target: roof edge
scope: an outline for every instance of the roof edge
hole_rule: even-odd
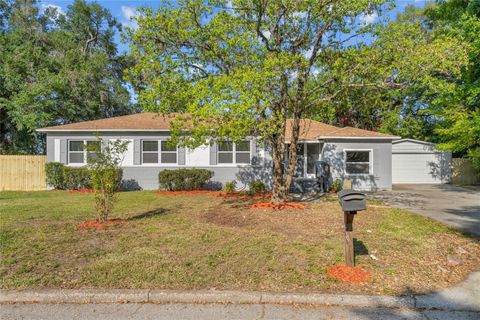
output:
[[[44,128],[40,128],[35,130],[35,131],[40,132],[89,132],[168,132],[171,130],[169,129],[62,129]]]
[[[404,139],[399,138],[401,139],[391,142],[394,144],[395,144],[408,141],[408,142],[412,142],[427,145],[434,146],[437,144],[435,143],[419,140],[408,138],[402,138]]]

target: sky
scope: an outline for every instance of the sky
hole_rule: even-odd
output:
[[[136,8],[147,6],[155,8],[160,4],[160,1],[133,0],[97,0],[101,5],[109,9],[110,11],[117,19],[121,23],[125,26],[134,26],[130,19],[136,12]],[[396,8],[389,13],[390,18],[394,18],[398,12],[401,12],[408,5],[412,4],[418,7],[422,7],[429,1],[425,0],[396,0]],[[41,9],[50,6],[55,6],[60,11],[66,12],[67,8],[74,0],[43,0],[39,1]],[[362,17],[365,23],[372,23],[374,22],[379,18],[375,15],[370,15]],[[121,43],[120,37],[117,33],[116,40],[119,45],[119,50],[120,52],[128,50],[128,46]]]

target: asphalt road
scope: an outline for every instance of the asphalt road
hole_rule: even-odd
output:
[[[437,310],[417,311],[406,309],[337,307],[301,307],[281,305],[247,304],[169,304],[165,305],[147,304],[7,304],[0,307],[0,318],[5,320],[18,319],[73,319],[89,320],[93,319],[112,320],[133,319],[148,320],[152,319],[190,319],[195,320],[206,319],[211,320],[222,319],[300,319],[304,320],[313,319],[319,320],[324,319],[387,319],[391,320],[402,319],[423,319],[427,320],[439,319],[476,320],[480,319],[480,313],[468,311],[441,311]]]

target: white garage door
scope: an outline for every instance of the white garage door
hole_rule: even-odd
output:
[[[392,184],[431,184],[442,183],[443,179],[442,178],[442,164],[441,153],[392,153]]]

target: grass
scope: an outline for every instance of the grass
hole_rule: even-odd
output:
[[[376,294],[400,294],[408,292],[424,292],[448,286],[461,280],[480,265],[480,245],[477,240],[467,237],[443,225],[400,209],[373,207],[358,214],[354,221],[356,258],[357,264],[369,268],[374,279],[368,284],[353,285],[328,279],[325,267],[343,262],[343,215],[337,203],[330,198],[306,203],[306,210],[287,210],[249,209],[249,200],[227,200],[209,195],[160,195],[147,191],[121,193],[112,217],[129,219],[124,223],[102,230],[79,231],[75,228],[78,223],[96,218],[93,209],[93,195],[54,191],[41,192],[0,192],[0,288],[152,288],[203,289],[207,288],[251,290],[326,292],[358,292]],[[454,267],[447,266],[446,256],[455,252],[460,247],[468,252],[459,255],[462,265]]]

